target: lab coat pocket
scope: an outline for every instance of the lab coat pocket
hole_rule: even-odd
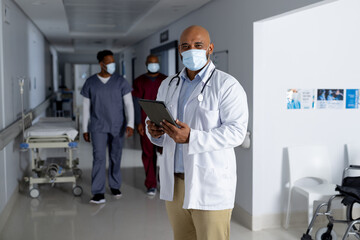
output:
[[[198,130],[202,130],[206,131],[213,128],[220,126],[219,110],[210,110],[199,106],[197,109],[198,111],[198,117],[194,118],[196,119],[196,127]]]
[[[195,170],[198,177],[199,197],[199,203],[204,206],[213,206],[220,205],[227,201],[230,196],[229,185],[229,173],[228,169],[222,169],[208,168],[195,164]]]

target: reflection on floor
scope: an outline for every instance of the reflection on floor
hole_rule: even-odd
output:
[[[125,166],[130,166],[132,162],[136,167],[122,167],[123,178],[122,191],[124,196],[120,199],[112,198],[108,189],[106,196],[107,204],[99,205],[93,205],[88,203],[91,197],[90,188],[90,173],[92,157],[91,145],[87,143],[80,143],[79,149],[80,167],[83,171],[79,184],[83,187],[84,192],[81,197],[73,197],[71,190],[71,184],[60,184],[53,187],[46,185],[40,186],[40,198],[31,200],[25,187],[20,187],[20,197],[17,201],[9,219],[0,235],[0,240],[43,240],[47,239],[58,240],[105,240],[110,239],[133,240],[172,240],[172,231],[166,214],[164,201],[160,200],[158,196],[150,198],[145,194],[144,179],[144,172],[141,166],[141,152],[138,150],[124,149],[123,162]],[[232,221],[231,226],[231,240],[292,240],[299,239],[304,229],[303,227],[289,230],[277,229],[253,232]]]

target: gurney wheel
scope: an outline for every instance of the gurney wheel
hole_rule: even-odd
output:
[[[324,238],[328,228],[326,227],[322,227],[324,228],[320,228],[316,233],[315,240],[337,240],[337,236],[335,232],[335,231],[332,230],[330,234],[330,236],[328,236],[325,238]]]
[[[29,193],[31,198],[38,198],[40,194],[39,190],[36,188],[32,188]]]
[[[72,189],[73,195],[77,197],[82,195],[83,191],[83,190],[80,186],[76,186]]]

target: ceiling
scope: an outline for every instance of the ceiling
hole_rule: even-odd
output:
[[[62,52],[91,52],[96,51],[100,48],[108,48],[116,52],[127,46],[135,43],[162,29],[171,23],[211,1],[212,0],[14,0],[18,5],[38,27],[57,51]]]

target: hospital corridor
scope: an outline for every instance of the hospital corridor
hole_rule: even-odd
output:
[[[29,239],[70,239],[126,239],[167,240],[172,239],[172,231],[166,213],[164,201],[160,200],[158,196],[150,197],[144,194],[143,179],[143,170],[141,165],[132,163],[132,161],[140,161],[141,150],[125,149],[123,157],[124,159],[122,171],[123,175],[122,189],[123,195],[120,199],[111,198],[110,192],[106,192],[107,202],[103,205],[92,205],[88,203],[91,195],[90,189],[91,145],[82,141],[79,148],[81,159],[86,159],[79,166],[84,170],[80,183],[85,191],[81,197],[74,197],[68,184],[60,185],[55,187],[45,186],[41,188],[41,197],[34,199],[28,197],[26,186],[20,186],[20,197],[16,200],[12,211],[0,235],[0,239],[4,240]],[[288,232],[279,229],[257,232],[252,232],[234,220],[231,224],[231,239],[249,239],[253,240],[264,239],[298,239],[294,236],[301,234],[301,229],[297,228],[292,229]],[[129,167],[132,165],[138,165],[138,167]]]
[[[0,240],[111,240],[347,240],[360,239],[360,75],[360,0],[0,0]]]

